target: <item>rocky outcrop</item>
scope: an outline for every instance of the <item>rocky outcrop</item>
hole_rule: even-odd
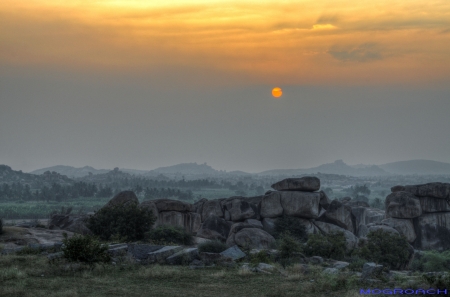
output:
[[[404,187],[406,192],[408,192],[418,197],[432,197],[442,199],[450,199],[450,184],[448,183],[442,183],[437,182],[433,183],[430,183],[418,185],[408,185]]]
[[[191,212],[193,208],[191,204],[177,200],[167,199],[157,199],[159,200],[154,200],[154,202],[159,212],[175,211],[178,212]]]
[[[398,233],[406,237],[406,238],[409,243],[413,243],[414,242],[416,238],[416,234],[415,232],[413,223],[411,219],[403,219],[389,218],[382,221],[381,220],[381,224],[389,226],[398,231]]]
[[[418,217],[422,214],[422,210],[419,199],[412,194],[408,192],[404,192],[400,191],[401,192],[396,192],[392,193],[386,197],[385,206],[386,204],[386,217],[401,218],[407,219],[412,218]]]
[[[333,200],[329,206],[325,214],[325,217],[327,221],[332,223],[353,233],[355,232],[353,225],[352,218],[352,209],[350,206],[343,204],[337,200]]]
[[[418,249],[422,249],[427,250],[427,249],[442,250],[450,249],[450,212],[443,212],[439,213],[428,213],[424,214],[415,220],[415,229],[417,236],[414,246]]]
[[[225,208],[230,214],[231,221],[236,222],[242,221],[248,219],[256,218],[257,216],[257,209],[255,205],[253,205],[242,199],[235,198],[225,203]]]
[[[224,217],[224,213],[219,200],[209,200],[205,202],[204,201],[202,208],[201,215],[202,213],[202,221],[204,221],[210,216],[216,216],[222,218]]]
[[[215,239],[223,241],[227,241],[226,240],[230,232],[231,226],[231,222],[224,221],[224,219],[214,215],[210,215],[201,225],[197,233],[197,237],[200,237],[208,239]]]
[[[183,213],[175,211],[167,211],[159,213],[158,219],[155,225],[157,226],[164,225],[171,226],[175,226],[183,228],[188,232],[193,233],[197,232],[201,225],[201,217],[199,214],[190,212],[186,213]]]
[[[347,251],[351,251],[352,250],[356,247],[358,240],[356,236],[351,232],[347,230],[332,224],[323,222],[316,221],[314,223],[323,234],[327,234],[334,233],[342,232],[344,234],[346,241],[346,245]]]
[[[263,197],[261,203],[261,217],[266,218],[275,218],[281,216],[283,213],[283,208],[281,204],[281,193],[279,192],[270,192],[270,193],[264,196]]]
[[[311,192],[318,191],[320,188],[320,180],[316,177],[303,177],[301,178],[288,178],[278,182],[272,185],[271,187],[276,190],[281,191],[302,191]]]

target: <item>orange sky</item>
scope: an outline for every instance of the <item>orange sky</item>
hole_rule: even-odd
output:
[[[154,72],[162,67],[169,68],[205,69],[231,76],[245,77],[245,83],[306,84],[389,84],[450,83],[450,0],[370,1],[305,1],[126,1],[73,1],[3,0],[0,9],[0,65],[35,67],[60,67],[64,69],[129,72]]]

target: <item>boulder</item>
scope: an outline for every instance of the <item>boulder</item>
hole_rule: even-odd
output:
[[[222,218],[224,217],[224,213],[220,204],[220,200],[209,200],[203,203],[202,212],[202,222],[203,222],[210,216],[216,216]]]
[[[415,232],[413,223],[411,219],[403,219],[389,218],[382,221],[381,220],[381,224],[383,224],[393,228],[399,232],[399,234],[404,235],[410,244],[411,243],[416,239],[416,234]]]
[[[177,252],[170,256],[166,258],[166,263],[172,265],[179,265],[186,264],[191,262],[199,257],[198,250],[197,248],[187,248]]]
[[[319,265],[323,263],[324,261],[322,257],[318,256],[313,256],[309,258],[309,263],[313,264],[314,265]]]
[[[248,223],[242,222],[238,222],[240,223],[235,223],[231,226],[230,230],[229,235],[234,234],[238,232],[243,229],[248,228],[257,228],[262,229],[262,226],[256,226]]]
[[[375,208],[366,208],[365,215],[365,224],[378,223],[382,221],[385,217],[385,212],[386,211]]]
[[[286,192],[279,192],[281,196],[280,200],[284,211],[282,212],[285,214],[291,216],[314,219],[319,217],[320,209],[319,205],[321,198],[321,194],[317,192],[307,192],[290,191]]]
[[[321,198],[319,203],[322,208],[326,210],[326,208],[327,210],[329,206],[331,202],[331,201],[327,195],[324,191],[323,191],[318,192],[321,194]]]
[[[131,243],[127,245],[127,251],[128,255],[138,260],[144,260],[148,258],[148,254],[159,250],[163,248],[164,246],[157,245],[143,244],[137,244]]]
[[[366,263],[363,265],[361,279],[365,280],[369,279],[373,279],[381,276],[383,268],[383,266],[382,265],[378,265],[372,262],[368,262],[370,263]]]
[[[205,198],[203,198],[199,200],[194,203],[192,207],[193,207],[193,212],[195,212],[201,215],[202,214],[203,204],[207,201],[209,201]]]
[[[351,210],[352,217],[354,218],[355,224],[355,234],[358,234],[358,229],[360,225],[365,225],[366,223],[366,208],[364,207],[359,206],[355,207],[352,207]]]
[[[405,187],[400,185],[395,185],[397,186],[391,187],[391,192],[396,192],[405,191]]]
[[[320,232],[319,228],[313,223],[313,220],[303,219],[299,219],[299,223],[303,225],[305,228],[307,233],[310,234],[319,234]]]
[[[275,221],[278,219],[274,218],[265,218],[262,220],[263,230],[272,235],[275,233]]]
[[[234,237],[234,240],[237,245],[242,247],[251,248],[267,249],[276,242],[273,236],[266,232],[261,229],[255,228],[245,228],[236,233]]]
[[[423,212],[450,212],[450,201],[447,199],[438,198],[430,197],[419,197],[420,204]]]
[[[184,228],[187,232],[194,233],[200,228],[201,222],[201,216],[196,213],[183,213],[175,211],[165,211],[159,213],[158,219],[155,226],[174,226]]]
[[[138,205],[139,201],[137,197],[133,191],[123,191],[121,192],[120,192],[116,195],[104,206],[102,207],[108,207],[125,206],[123,207],[133,204]]]
[[[412,194],[408,192],[404,192],[400,191],[401,192],[395,192],[388,195],[385,202],[386,208],[386,217],[401,218],[405,219],[418,217],[422,214],[422,210],[419,199]]]
[[[261,217],[266,218],[275,218],[281,216],[283,213],[283,208],[281,204],[281,193],[272,191],[268,194],[263,196],[262,200],[261,201]]]
[[[235,245],[231,247],[220,253],[222,256],[230,258],[233,260],[238,260],[247,256],[246,255],[237,245]]]
[[[92,235],[92,232],[87,228],[86,223],[88,216],[84,215],[71,215],[69,214],[65,215],[61,215],[57,214],[53,215],[48,223],[48,228],[52,230],[65,230],[84,235]]]
[[[140,208],[144,208],[150,211],[152,211],[156,219],[157,217],[158,219],[158,209],[154,201],[146,200],[148,201],[143,201],[139,206]]]
[[[157,199],[159,200],[154,200],[154,201],[159,212],[161,212],[165,211],[165,212],[169,211],[184,212],[188,212],[192,211],[192,204],[191,204],[177,200],[167,199]]]
[[[262,225],[261,221],[254,219],[249,219],[245,220],[245,223],[252,225],[253,227],[263,229],[263,225]]]
[[[405,186],[405,191],[419,197],[431,197],[445,199],[450,199],[450,183],[446,183],[434,182],[435,183],[430,183],[418,185],[409,185]]]
[[[230,233],[231,226],[230,222],[225,221],[224,219],[214,215],[210,215],[201,225],[197,233],[197,237],[200,237],[208,239],[216,239],[224,241],[228,238],[228,234]]]
[[[247,219],[256,218],[257,216],[257,211],[256,206],[251,204],[244,200],[235,198],[237,199],[232,200],[225,203],[225,208],[229,211],[231,218],[232,221],[236,222],[243,221]]]
[[[306,177],[298,178],[288,178],[278,182],[272,185],[271,187],[276,190],[281,191],[302,191],[311,192],[318,191],[320,188],[320,180],[316,177],[312,177],[304,176]]]
[[[424,214],[415,220],[415,229],[417,237],[416,241],[414,243],[415,248],[423,250],[429,250],[431,249],[440,251],[450,249],[450,212],[443,212],[441,213],[428,213]]]
[[[352,221],[352,209],[350,206],[343,204],[337,200],[333,200],[329,206],[325,214],[325,218],[330,222],[353,233],[354,229]]]
[[[166,246],[162,248],[152,252],[148,253],[145,263],[158,263],[162,264],[165,263],[166,258],[167,258],[183,249],[181,246]]]
[[[323,222],[315,221],[314,223],[323,234],[327,234],[340,232],[344,233],[344,236],[346,240],[346,247],[347,251],[351,251],[352,250],[356,247],[358,240],[356,236],[354,234],[347,230],[339,227],[335,225]]]

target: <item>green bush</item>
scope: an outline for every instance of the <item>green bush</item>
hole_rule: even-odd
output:
[[[262,250],[258,252],[253,254],[250,254],[250,263],[254,266],[258,265],[260,263],[271,263],[272,261],[271,257],[267,251],[266,250]]]
[[[89,264],[92,264],[100,262],[110,262],[110,257],[108,253],[108,245],[103,245],[97,240],[94,237],[87,235],[88,236],[76,235],[70,238],[67,237],[67,234],[64,235],[62,251],[65,258],[72,262],[81,262]]]
[[[442,252],[434,251],[423,251],[421,256],[415,258],[411,264],[410,268],[413,270],[425,272],[431,272],[450,271],[450,250]]]
[[[307,240],[308,236],[305,226],[302,223],[301,219],[294,217],[284,215],[278,218],[275,222],[275,231],[274,238],[282,238],[283,234],[289,232],[291,236],[302,242],[304,242]]]
[[[198,251],[200,252],[219,253],[220,253],[228,248],[227,247],[226,244],[220,241],[216,240],[212,241],[210,241],[202,243],[198,245]]]
[[[285,232],[281,237],[281,238],[278,243],[279,256],[279,260],[283,267],[285,267],[293,263],[302,251],[302,246],[300,242],[288,232]]]
[[[376,230],[378,231],[371,232],[367,235],[368,241],[366,245],[354,251],[354,255],[372,262],[382,265],[391,269],[403,269],[408,262],[409,256],[408,249],[409,245],[405,237],[397,234],[393,234],[382,230]]]
[[[331,233],[327,235],[315,234],[311,234],[305,246],[304,251],[307,256],[320,256],[326,258],[331,258],[337,260],[341,260],[345,257],[346,251],[346,240],[343,232],[337,232],[335,233]]]
[[[181,227],[167,226],[158,226],[157,228],[149,232],[148,235],[149,239],[156,243],[164,244],[168,244],[172,243],[186,245],[193,245],[193,236],[182,228]]]
[[[96,212],[94,216],[90,217],[87,222],[87,226],[92,232],[103,240],[108,240],[112,237],[119,238],[123,238],[128,241],[143,240],[146,232],[150,231],[156,219],[152,211],[133,204],[123,207],[125,206],[105,207]]]

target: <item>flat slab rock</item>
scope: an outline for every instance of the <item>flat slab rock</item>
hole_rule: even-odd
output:
[[[150,263],[164,263],[166,259],[167,258],[183,249],[181,246],[166,246],[156,251],[148,253],[147,262]]]
[[[320,181],[321,180],[316,177],[304,177],[300,178],[288,178],[278,182],[272,185],[271,187],[276,190],[281,191],[305,191],[309,192],[318,191],[320,188]]]

